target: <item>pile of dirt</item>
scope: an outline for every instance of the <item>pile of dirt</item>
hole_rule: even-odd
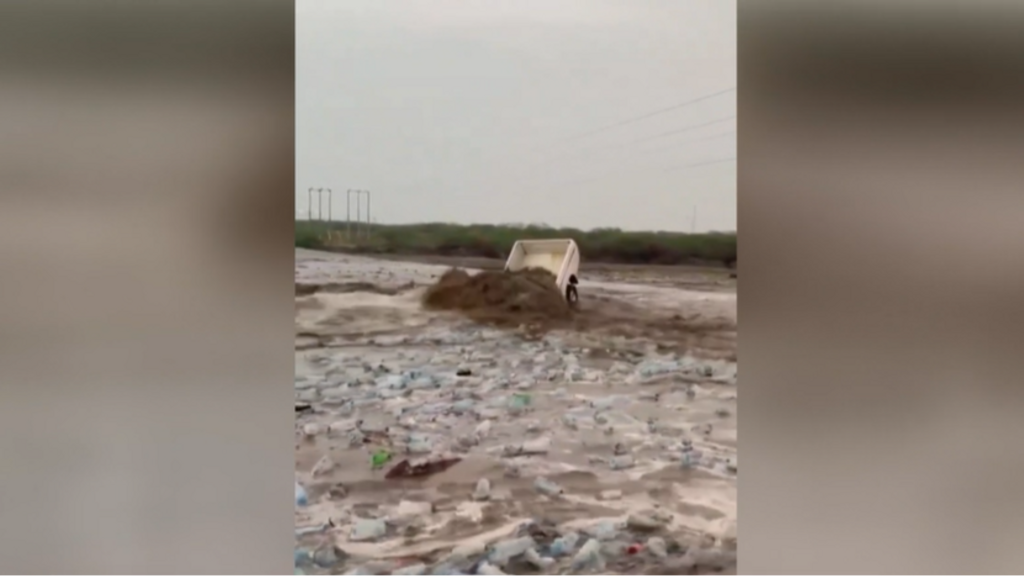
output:
[[[549,326],[570,321],[574,313],[557,286],[555,276],[543,269],[528,269],[516,272],[494,271],[485,271],[472,275],[461,269],[450,269],[441,276],[436,283],[428,288],[423,297],[424,307],[437,310],[456,310],[477,321],[503,326],[538,325]]]
[[[412,283],[395,287],[384,287],[366,282],[355,282],[337,283],[333,282],[323,283],[307,283],[295,282],[295,297],[302,297],[309,296],[320,293],[344,294],[358,292],[363,292],[386,295],[395,295],[404,291],[416,287]]]

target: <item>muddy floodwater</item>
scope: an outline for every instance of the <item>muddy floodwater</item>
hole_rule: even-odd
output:
[[[725,274],[672,267],[598,267],[581,271],[579,306],[567,314],[533,313],[518,305],[489,314],[424,306],[424,297],[449,266],[296,250],[296,573],[316,574],[654,574],[735,573],[737,443],[736,295]],[[496,290],[499,278],[470,284]]]

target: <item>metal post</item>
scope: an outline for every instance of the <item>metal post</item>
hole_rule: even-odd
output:
[[[333,224],[333,201],[332,203],[333,197],[333,191],[331,188],[327,188],[328,194],[328,222]]]
[[[362,214],[361,205],[361,199],[363,191],[359,190],[356,195],[357,203],[357,219],[356,232],[356,236],[358,239],[360,235],[361,221],[361,212]]]
[[[368,240],[371,233],[371,226],[372,228],[370,212],[371,204],[371,200],[370,191],[366,191],[367,200],[366,219],[367,226],[366,229],[366,237]]]
[[[348,189],[346,192],[346,226],[347,238],[350,243],[352,238],[351,213],[351,199],[352,189]]]

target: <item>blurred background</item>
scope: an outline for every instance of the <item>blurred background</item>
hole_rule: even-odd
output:
[[[291,390],[291,190],[294,180],[294,12],[292,2],[43,2],[5,2],[0,8],[0,58],[5,74],[0,90],[0,260],[5,280],[0,309],[0,450],[5,462],[0,488],[0,570],[7,573],[284,573],[291,568]]]
[[[1015,349],[1020,342],[1024,261],[1021,130],[1021,5],[1007,2],[953,2],[739,2],[739,189],[744,271],[740,299],[743,401],[740,451],[746,464],[739,487],[742,573],[1018,573],[1024,566],[1024,554],[1012,543],[1024,535],[1024,514],[1012,484],[1024,470],[1024,449],[1020,444],[1024,391],[1016,382],[1023,366]]]

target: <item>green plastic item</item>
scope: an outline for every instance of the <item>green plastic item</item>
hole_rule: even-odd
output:
[[[521,393],[517,393],[512,396],[511,402],[511,406],[515,408],[523,408],[530,405],[532,400],[531,396],[528,394]]]
[[[373,454],[371,458],[371,462],[372,468],[376,469],[384,466],[387,462],[391,460],[392,455],[389,451],[385,450],[379,450]]]

